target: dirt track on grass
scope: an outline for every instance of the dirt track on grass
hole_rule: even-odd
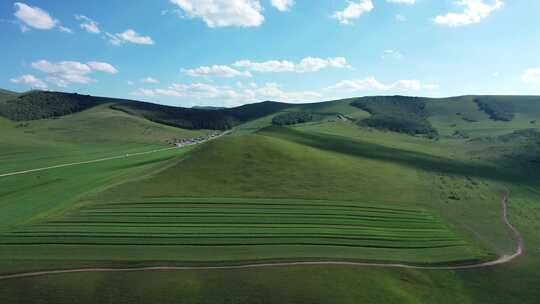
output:
[[[48,170],[79,165],[89,164],[107,161],[127,158],[156,153],[176,149],[180,149],[187,146],[191,146],[201,144],[208,141],[216,139],[222,136],[230,133],[230,131],[227,131],[213,138],[190,144],[187,144],[181,147],[171,147],[142,152],[132,153],[123,154],[123,155],[109,157],[92,160],[62,164],[40,168],[32,169],[21,171],[0,174],[0,178],[31,173]]]
[[[310,261],[263,263],[253,263],[240,265],[206,266],[161,266],[145,267],[123,268],[87,268],[56,270],[41,271],[0,275],[0,280],[4,280],[61,274],[80,273],[90,273],[129,272],[160,271],[203,270],[217,270],[248,269],[278,267],[311,266],[341,266],[364,267],[391,268],[413,269],[436,270],[462,270],[484,268],[509,263],[523,254],[524,250],[524,241],[523,237],[519,231],[510,221],[508,217],[508,202],[509,192],[507,191],[501,199],[503,212],[502,213],[503,222],[512,233],[516,241],[517,245],[514,253],[510,255],[504,255],[492,261],[488,261],[474,264],[460,265],[444,265],[430,266],[412,265],[397,263],[377,263],[359,262],[337,261]]]

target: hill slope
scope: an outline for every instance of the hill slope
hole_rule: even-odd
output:
[[[511,221],[524,235],[528,252],[511,263],[492,268],[461,271],[366,268],[362,267],[324,266],[256,269],[67,274],[6,281],[0,284],[0,302],[16,302],[87,303],[123,302],[150,303],[183,301],[217,303],[357,303],[361,302],[408,303],[532,303],[540,297],[538,289],[540,258],[540,206],[539,130],[535,120],[540,119],[537,97],[495,97],[512,105],[513,118],[509,121],[495,120],[475,102],[476,95],[442,99],[423,99],[425,106],[420,116],[439,132],[438,140],[363,124],[376,113],[411,113],[402,97],[389,97],[392,106],[371,102],[369,112],[351,105],[354,99],[299,105],[264,104],[220,112],[215,121],[239,123],[230,135],[188,150],[177,150],[85,166],[62,168],[0,180],[0,267],[4,273],[47,269],[113,266],[222,264],[256,260],[284,261],[337,259],[341,260],[400,261],[418,264],[491,259],[514,251],[515,241],[502,223],[500,201],[505,189],[510,189],[509,213]],[[205,131],[179,129],[150,121],[144,115],[174,120],[181,116],[170,114],[183,109],[142,106],[150,113],[128,113],[111,109],[111,105],[132,103],[112,100],[69,115],[20,123],[0,118],[0,168],[9,171],[162,147],[166,138],[195,136]],[[272,127],[272,116],[295,112],[314,115],[317,119],[284,127]],[[187,122],[199,120],[188,116]]]

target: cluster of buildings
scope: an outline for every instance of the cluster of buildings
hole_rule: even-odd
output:
[[[207,141],[220,136],[223,134],[219,132],[215,132],[204,136],[200,136],[195,138],[185,139],[172,139],[167,141],[168,144],[173,145],[177,147],[182,147],[186,146],[193,145]]]

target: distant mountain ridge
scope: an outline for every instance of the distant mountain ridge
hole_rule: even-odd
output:
[[[112,109],[157,123],[190,130],[226,130],[262,118],[267,117],[260,126],[272,124],[272,119],[280,115],[281,120],[285,119],[284,125],[300,123],[313,123],[324,120],[339,120],[339,117],[349,117],[345,120],[361,127],[437,139],[440,135],[447,136],[447,130],[452,129],[456,136],[469,136],[460,130],[453,130],[464,124],[472,127],[481,122],[512,123],[516,120],[535,128],[540,118],[540,96],[502,96],[474,95],[444,98],[433,98],[398,96],[382,96],[362,97],[307,104],[292,104],[273,101],[267,101],[230,108],[199,106],[189,108],[170,106],[132,100],[91,96],[74,93],[43,91],[32,91],[20,94],[0,89],[0,115],[13,121],[26,121],[55,118],[83,111],[101,105],[106,105]],[[277,117],[274,122],[281,121]]]

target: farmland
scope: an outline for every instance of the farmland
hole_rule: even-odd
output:
[[[215,247],[248,246],[328,246],[335,248],[324,253],[339,258],[341,252],[349,252],[344,258],[353,259],[358,250],[341,250],[339,247],[394,249],[405,249],[420,256],[425,252],[443,259],[433,258],[431,262],[446,261],[445,256],[461,260],[476,259],[469,245],[452,232],[437,219],[423,210],[401,207],[331,201],[238,199],[193,199],[165,197],[132,202],[99,204],[81,208],[74,213],[40,222],[3,234],[0,239],[1,245],[139,245],[162,246],[211,246]],[[266,258],[264,250],[260,249],[242,258],[249,260]],[[289,255],[284,251],[282,258]]]

